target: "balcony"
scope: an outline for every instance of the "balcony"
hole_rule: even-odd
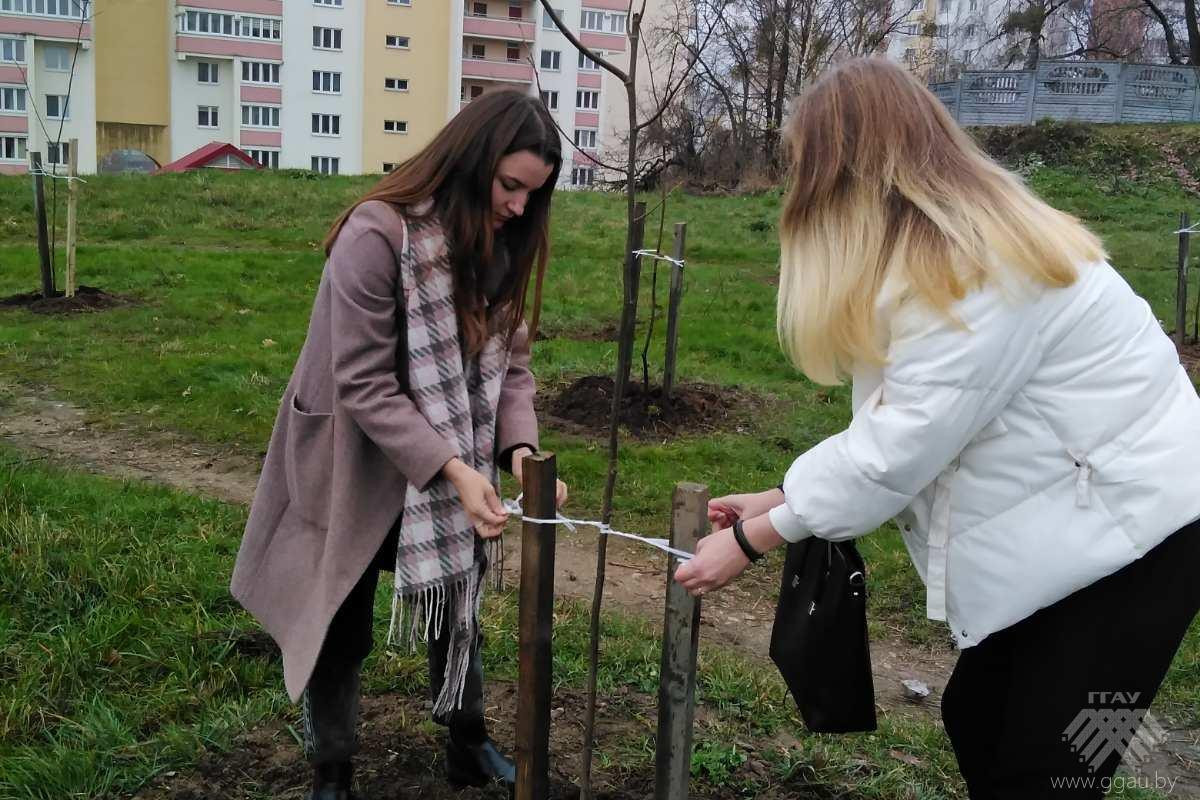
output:
[[[534,82],[534,68],[528,61],[507,61],[467,58],[463,58],[462,63],[462,79],[469,79],[530,84]]]
[[[469,36],[510,41],[535,42],[536,25],[533,19],[503,17],[493,16],[472,16],[468,15],[463,18],[463,34]]]

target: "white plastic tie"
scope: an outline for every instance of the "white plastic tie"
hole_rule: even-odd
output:
[[[511,514],[518,515],[522,521],[538,524],[562,525],[572,532],[576,532],[576,526],[594,527],[601,535],[609,535],[621,537],[640,542],[660,550],[681,560],[690,560],[694,554],[670,546],[668,539],[642,536],[618,530],[599,520],[593,520],[569,518],[557,513],[554,518],[541,518],[525,515],[521,505],[523,493],[514,500],[503,500],[503,507]]]
[[[659,253],[656,249],[640,249],[631,252],[632,254],[641,257],[654,259],[668,262],[682,269],[685,267],[685,260],[676,258]]]

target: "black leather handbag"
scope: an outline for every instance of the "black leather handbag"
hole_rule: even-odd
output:
[[[864,561],[852,541],[831,542],[813,536],[788,545],[769,653],[793,695],[806,726],[814,732],[842,733],[874,730],[877,725],[866,617],[866,573]]]

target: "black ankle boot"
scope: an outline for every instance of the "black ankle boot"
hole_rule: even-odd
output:
[[[452,732],[446,747],[447,779],[452,785],[459,788],[466,786],[480,787],[493,783],[497,783],[507,787],[511,791],[515,786],[515,766],[512,760],[503,755],[488,737],[477,743],[464,743],[457,741]]]
[[[364,800],[351,790],[353,771],[353,766],[350,761],[336,763],[315,765],[314,770],[313,784],[308,800]]]

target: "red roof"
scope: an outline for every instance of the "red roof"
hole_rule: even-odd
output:
[[[259,164],[245,152],[232,144],[214,141],[158,169],[154,174],[182,172],[203,167],[224,156],[230,155],[242,161],[248,166],[256,169],[261,168]]]

